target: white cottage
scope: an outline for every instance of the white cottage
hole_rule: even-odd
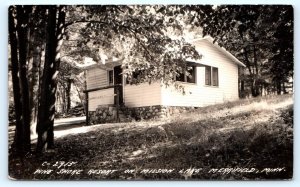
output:
[[[138,85],[126,84],[125,77],[122,75],[121,60],[110,61],[105,64],[94,64],[86,67],[86,78],[87,86],[86,93],[88,97],[88,110],[91,116],[91,120],[95,123],[114,121],[116,118],[116,106],[122,106],[119,113],[129,115],[139,118],[165,117],[179,111],[191,109],[238,99],[238,72],[239,66],[245,67],[245,65],[223,48],[214,43],[212,37],[206,37],[193,41],[197,51],[203,56],[200,60],[189,60],[188,65],[192,67],[190,71],[192,78],[184,75],[177,78],[177,83],[184,85],[185,94],[177,90],[173,87],[165,87],[158,82],[150,84],[145,82]]]

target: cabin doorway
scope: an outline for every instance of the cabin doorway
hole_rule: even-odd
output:
[[[114,90],[114,94],[117,94],[117,89],[119,89],[119,98],[115,97],[114,102],[115,106],[116,105],[118,100],[119,100],[119,105],[123,105],[123,86],[122,84],[123,84],[123,78],[121,65],[117,66],[115,66],[114,69],[114,84],[117,85],[122,85],[122,86],[120,86],[115,87]]]

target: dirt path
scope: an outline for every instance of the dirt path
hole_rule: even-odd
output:
[[[55,131],[58,130],[65,129],[63,130],[71,129],[77,127],[79,127],[84,126],[85,120],[86,117],[84,116],[80,117],[64,118],[59,119],[55,119],[54,122]],[[8,128],[8,142],[9,148],[13,142],[14,135],[15,131],[15,126],[13,125],[9,125]],[[31,137],[33,143],[36,141],[37,137],[36,135]]]

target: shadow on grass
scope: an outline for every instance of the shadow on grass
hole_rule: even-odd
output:
[[[63,124],[58,125],[60,126],[55,126],[54,129],[56,131],[69,130],[74,128],[83,127],[87,125],[84,123],[77,123],[73,124],[65,123]]]
[[[196,139],[190,137],[195,137],[198,131],[197,126],[188,126],[189,130],[185,127],[177,129],[178,133],[174,133],[176,138],[190,140],[185,142],[181,142],[174,145],[174,140],[169,145],[159,146],[155,146],[151,152],[155,155],[148,159],[140,158],[145,163],[144,167],[156,168],[163,166],[170,168],[202,168],[202,172],[196,175],[184,176],[187,179],[236,179],[240,180],[245,179],[291,179],[293,175],[293,108],[291,106],[281,112],[280,116],[276,117],[268,122],[258,124],[250,129],[237,128],[231,131],[224,132],[204,133],[207,137],[204,138],[200,136]],[[221,173],[210,173],[212,168],[218,169],[223,168],[256,168],[255,173],[231,173],[227,174]],[[183,175],[178,173],[171,178],[183,178]],[[157,175],[156,178],[163,178],[163,175]],[[145,175],[140,178],[149,178]]]
[[[152,179],[216,179],[220,180],[225,179],[231,180],[236,179],[288,179],[292,178],[293,152],[293,108],[291,106],[281,112],[279,116],[274,115],[267,122],[263,122],[249,128],[243,128],[244,125],[260,117],[259,113],[249,112],[232,115],[216,120],[208,119],[187,123],[182,122],[165,124],[159,126],[147,128],[104,128],[74,135],[70,135],[57,139],[55,152],[49,152],[39,158],[30,155],[24,159],[18,159],[10,157],[9,168],[10,176],[21,179],[61,179],[65,180],[70,179]],[[34,174],[37,168],[53,168],[41,166],[43,162],[54,163],[58,161],[73,161],[77,163],[75,168],[84,171],[77,175],[64,174],[60,175],[54,172],[49,175],[38,175]],[[241,173],[237,172],[226,174],[208,172],[214,168],[238,168],[257,168],[259,173]],[[169,174],[146,174],[139,171],[147,168],[160,169],[173,169],[177,171]],[[119,171],[109,175],[91,175],[87,174],[90,169],[116,169]],[[201,168],[201,172],[194,174],[177,172],[180,169]],[[284,172],[262,172],[264,168],[284,168]],[[237,127],[224,131],[220,130],[230,125]],[[123,172],[127,169],[135,169],[130,175]]]

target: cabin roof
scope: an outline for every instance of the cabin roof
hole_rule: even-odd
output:
[[[94,68],[98,68],[102,69],[109,70],[116,66],[121,65],[122,65],[122,60],[123,62],[124,58],[119,58],[121,59],[109,59],[104,62],[106,63],[98,63],[91,59],[85,60],[87,61],[83,64],[82,64],[80,68],[85,70]]]
[[[215,40],[210,36],[207,36],[202,38],[196,39],[190,42],[191,43],[195,45],[196,45],[204,40],[209,41],[209,43],[219,50],[222,53],[230,59],[235,63],[240,66],[245,67],[246,67],[245,64],[244,64],[228,51],[223,47],[220,47],[216,42],[212,42]]]

